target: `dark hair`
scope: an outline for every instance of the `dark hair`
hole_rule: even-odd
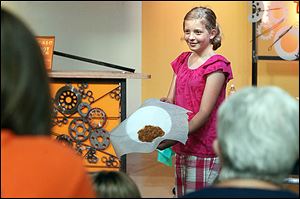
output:
[[[1,9],[1,129],[5,128],[10,129],[16,134],[21,135],[31,134],[32,135],[39,135],[50,134],[50,122],[51,118],[50,105],[50,95],[48,77],[44,64],[44,60],[39,46],[33,34],[22,21],[8,11]]]
[[[94,180],[94,184],[97,198],[141,198],[141,195],[139,190],[136,184],[135,183],[127,174],[120,171],[100,171],[95,175]]]
[[[209,32],[213,29],[215,29],[217,32],[216,36],[211,40],[211,42],[213,45],[213,50],[214,50],[218,49],[221,45],[221,39],[222,41],[220,28],[216,21],[217,18],[214,12],[209,8],[199,6],[201,7],[195,7],[188,12],[185,16],[184,18],[183,27],[184,28],[186,19],[187,20],[198,19],[204,19],[206,28]]]

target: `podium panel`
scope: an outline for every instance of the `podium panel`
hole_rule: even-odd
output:
[[[73,72],[64,72],[54,71],[49,73],[52,104],[52,128],[51,133],[54,139],[74,149],[78,154],[82,156],[84,160],[84,164],[87,168],[89,172],[96,172],[102,170],[121,170],[126,172],[126,155],[122,156],[120,160],[117,158],[113,147],[110,141],[110,131],[120,124],[120,122],[126,119],[126,78],[149,78],[149,76],[144,76],[140,74],[112,72],[93,72],[89,71]]]

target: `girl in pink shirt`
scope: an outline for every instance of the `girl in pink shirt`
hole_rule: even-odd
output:
[[[191,111],[189,114],[189,132],[188,139],[185,145],[181,143],[171,140],[165,140],[159,144],[158,149],[162,150],[171,146],[175,152],[176,164],[175,162],[176,174],[176,193],[178,197],[212,184],[217,177],[220,171],[220,165],[219,160],[213,150],[212,145],[213,141],[216,137],[216,116],[218,108],[225,98],[227,82],[233,78],[230,63],[226,58],[213,52],[221,46],[221,37],[215,14],[211,9],[203,7],[195,7],[186,14],[183,24],[184,38],[192,52],[184,52],[177,57],[171,64],[174,72],[173,79],[169,91],[168,96],[160,99],[163,101],[175,104]]]

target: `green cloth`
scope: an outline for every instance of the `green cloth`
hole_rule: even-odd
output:
[[[175,153],[174,152],[171,148],[167,148],[163,150],[161,150],[157,149],[158,152],[157,161],[162,163],[168,166],[172,166],[172,157]]]

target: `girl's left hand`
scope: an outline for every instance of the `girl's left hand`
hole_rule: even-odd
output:
[[[173,104],[173,101],[165,97],[162,97],[160,100],[160,101],[168,103]]]
[[[160,143],[157,147],[157,149],[162,150],[163,150],[172,146],[176,144],[178,141],[172,140],[166,139],[168,140],[164,140],[161,142]]]

